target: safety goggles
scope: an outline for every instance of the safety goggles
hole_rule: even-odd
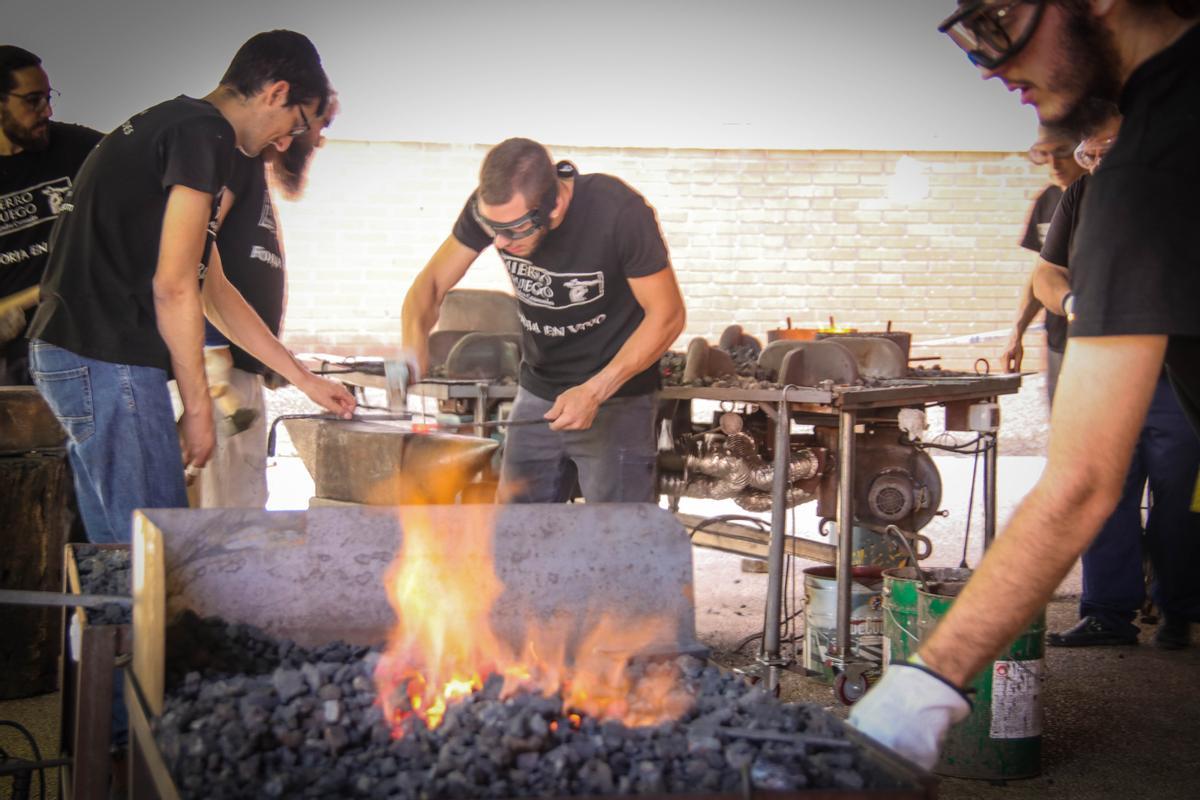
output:
[[[298,137],[308,132],[311,128],[311,124],[302,106],[297,106],[301,119],[301,123],[289,131],[287,135],[290,137]]]
[[[1046,0],[966,0],[960,3],[959,9],[938,26],[939,32],[946,34],[962,49],[976,66],[989,70],[995,69],[1019,53],[1033,36],[1046,6]]]
[[[1104,139],[1087,138],[1082,141],[1074,151],[1074,159],[1081,166],[1090,172],[1096,169],[1104,157],[1116,141],[1116,137],[1109,137]]]
[[[1052,149],[1035,145],[1029,149],[1027,154],[1029,159],[1033,164],[1040,165],[1044,165],[1049,163],[1053,160],[1062,160],[1074,158],[1077,148],[1072,145],[1066,145]]]
[[[60,92],[54,89],[50,89],[43,92],[31,92],[22,94],[12,93],[5,93],[9,96],[18,98],[28,106],[33,112],[39,112],[52,104],[55,100],[61,96]]]
[[[470,209],[473,217],[476,222],[490,238],[494,239],[501,236],[511,241],[516,241],[530,237],[546,227],[546,219],[539,208],[535,208],[515,220],[508,222],[499,222],[487,218],[478,210],[478,194],[470,200]]]

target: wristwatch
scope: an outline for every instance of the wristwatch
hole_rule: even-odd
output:
[[[1068,322],[1073,322],[1075,318],[1074,311],[1075,297],[1073,291],[1069,291],[1063,296],[1062,304],[1064,315]]]

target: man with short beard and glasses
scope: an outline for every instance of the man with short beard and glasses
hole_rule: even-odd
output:
[[[47,259],[49,233],[79,168],[103,134],[83,126],[52,121],[52,102],[58,93],[52,88],[39,56],[14,45],[0,45],[0,304],[10,297],[8,311],[0,309],[0,385],[32,385],[28,369],[28,343],[23,335],[36,303],[36,294],[19,303],[15,296],[38,285]]]
[[[224,201],[228,207],[216,239],[225,274],[276,337],[280,335],[287,290],[285,254],[271,190],[275,190],[291,201],[302,197],[312,156],[324,142],[323,131],[332,123],[338,104],[333,95],[324,114],[312,121],[311,129],[295,138],[286,151],[269,148],[253,159],[238,152]],[[279,388],[283,383],[257,359],[227,339],[215,325],[207,321],[205,335],[205,365],[211,393],[228,393],[233,402],[213,402],[216,445],[211,459],[195,483],[195,499],[201,508],[262,508],[267,502],[266,459],[267,437],[263,388]],[[234,406],[247,422],[235,425],[227,413]]]
[[[1072,298],[1067,345],[1052,418],[1048,459],[1042,477],[1015,513],[943,620],[909,662],[890,664],[880,682],[853,708],[851,724],[925,768],[934,767],[946,730],[971,712],[962,689],[1035,617],[1115,508],[1161,372],[1164,367],[1194,428],[1200,429],[1200,186],[1200,3],[1195,0],[1060,0],[969,0],[940,26],[989,77],[997,77],[1037,110],[1041,122],[1088,130],[1101,100],[1116,101],[1124,117],[1120,135],[1089,182],[1070,252]],[[1194,617],[1171,621],[1174,639],[1186,646]]]
[[[211,400],[203,366],[204,317],[208,313],[230,337],[330,411],[349,418],[356,403],[342,385],[308,372],[283,346],[224,275],[219,250],[213,246],[222,194],[236,149],[255,157],[267,148],[286,150],[324,111],[331,91],[317,51],[307,36],[278,29],[253,36],[240,47],[215,89],[202,98],[179,96],[130,117],[102,140],[81,170],[51,236],[51,253],[41,285],[41,303],[30,326],[30,369],[39,390],[64,428],[82,517],[90,542],[129,543],[134,509],[187,507],[185,464],[192,473],[205,465],[215,444]],[[166,381],[175,377],[184,409],[178,430]]]

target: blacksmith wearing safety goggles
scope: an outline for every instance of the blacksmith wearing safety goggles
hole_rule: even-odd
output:
[[[937,30],[948,35],[967,55],[976,66],[989,70],[995,69],[1018,54],[1032,38],[1047,4],[1047,0],[960,0],[958,10],[939,25]]]
[[[542,198],[537,206],[515,220],[504,222],[493,220],[483,215],[479,208],[479,195],[477,191],[470,201],[470,208],[473,218],[487,236],[493,239],[501,238],[510,241],[518,241],[529,237],[548,227],[550,223],[550,214],[554,209],[557,199],[557,181]]]

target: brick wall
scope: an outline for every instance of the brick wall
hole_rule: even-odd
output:
[[[1045,182],[1045,172],[1014,153],[911,153],[903,168],[928,183],[927,195],[908,200],[888,199],[902,152],[875,152],[571,148],[550,147],[555,157],[572,159],[582,171],[614,173],[642,192],[657,210],[688,307],[688,327],[678,346],[699,335],[713,341],[734,321],[760,337],[790,316],[796,326],[812,326],[835,316],[838,323],[878,330],[890,319],[896,329],[913,331],[915,342],[1009,327],[1019,292],[1032,265],[1032,255],[1018,246],[1030,205]],[[473,184],[486,147],[411,143],[331,142],[314,160],[308,194],[301,202],[279,204],[291,277],[285,339],[293,349],[365,354],[398,337],[400,306],[412,278],[446,236]],[[990,358],[995,369],[1004,339],[969,345],[926,348],[916,352],[941,355],[945,366],[966,369],[978,355]],[[507,288],[500,261],[489,250],[472,269],[464,286]],[[1042,335],[1028,334],[1026,368],[1042,368]]]

